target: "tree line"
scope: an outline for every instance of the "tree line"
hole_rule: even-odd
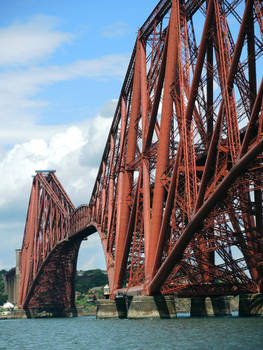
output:
[[[8,297],[5,293],[4,286],[4,275],[8,272],[5,270],[0,270],[0,305],[2,305],[7,301]]]

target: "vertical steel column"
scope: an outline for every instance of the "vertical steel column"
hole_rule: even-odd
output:
[[[160,254],[157,253],[157,249],[163,209],[164,190],[161,183],[160,179],[166,168],[168,160],[169,135],[172,110],[172,102],[170,92],[170,87],[175,77],[175,72],[177,52],[176,47],[176,34],[174,29],[176,25],[175,21],[177,16],[176,12],[176,3],[173,2],[172,10],[170,19],[168,44],[167,63],[165,79],[162,118],[161,123],[161,129],[164,124],[164,132],[167,143],[163,145],[161,150],[159,146],[163,144],[160,131],[160,135],[155,185],[156,191],[154,189],[154,198],[152,215],[151,238],[151,248],[150,253],[152,256],[150,265],[155,268],[160,265],[160,261],[153,261],[157,258],[160,259]],[[207,34],[210,28],[213,16],[213,1],[210,0],[207,13],[202,37],[192,84],[187,107],[185,119],[189,121],[192,117],[196,95],[197,95],[197,89],[201,73],[207,45]],[[166,145],[166,159],[163,155],[163,149]],[[155,270],[152,270],[152,277],[154,276]],[[173,33],[173,38],[170,37],[170,32]],[[172,21],[174,27],[172,32]],[[169,130],[165,129],[168,125]],[[158,159],[161,166],[159,167]],[[170,112],[170,120],[168,118]],[[172,70],[172,77],[170,75]],[[173,59],[171,56],[173,53]],[[159,160],[159,154],[161,159]]]
[[[114,186],[113,171],[113,167],[114,163],[113,162],[114,158],[115,146],[115,141],[113,135],[111,135],[110,142],[110,162],[109,167],[110,165],[109,178],[109,189],[108,208],[108,214],[107,230],[107,234],[109,234],[112,220],[114,199]]]
[[[125,133],[127,121],[127,112],[126,103],[123,97],[122,96],[121,105],[121,125],[120,144],[120,148],[119,153],[121,158],[120,161],[120,171],[118,179],[118,194],[116,220],[116,235],[119,231],[120,227],[120,220],[122,204],[123,197],[122,196],[123,183],[124,171],[125,164],[124,161],[124,143]]]
[[[115,257],[114,290],[122,287],[122,281],[127,259],[127,249],[125,249],[125,245],[128,228],[130,209],[128,201],[131,190],[133,179],[133,172],[129,169],[129,165],[134,159],[137,141],[137,120],[140,114],[141,91],[140,84],[140,44],[139,39],[137,39],[136,52],[135,65],[133,83],[132,101],[129,126],[127,147],[126,160],[126,165],[123,178],[123,187],[121,188],[120,199],[121,203],[120,224],[119,231],[117,234],[116,253]]]
[[[150,228],[150,188],[149,165],[149,161],[143,153],[142,165],[143,177],[143,211],[144,233],[145,257],[145,269],[148,270],[148,266],[147,265],[148,261],[147,257],[149,248]],[[147,84],[146,61],[146,55],[144,46],[140,39],[140,47],[141,79],[141,99],[142,121],[142,150],[144,150],[146,145],[146,141],[148,129],[148,98]]]
[[[104,218],[106,202],[106,168],[105,159],[102,163],[102,181],[101,196],[100,213],[101,221],[101,225],[105,224],[104,223]]]
[[[163,207],[165,191],[161,181],[161,179],[167,167],[169,155],[170,135],[171,121],[173,114],[173,100],[171,94],[171,86],[174,80],[175,76],[178,47],[176,28],[177,11],[179,11],[179,5],[177,0],[173,0],[172,4],[169,27],[168,40],[168,44],[165,75],[164,82],[163,102],[162,109],[160,131],[156,169],[154,193],[153,200],[151,229],[149,249],[146,266],[148,267],[146,274],[146,279],[151,275],[158,242],[163,212]]]

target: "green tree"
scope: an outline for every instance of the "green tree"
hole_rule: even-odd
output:
[[[7,301],[8,297],[5,293],[4,290],[4,282],[3,277],[6,272],[5,270],[1,270],[0,273],[0,305],[2,305]]]
[[[79,292],[84,294],[88,293],[89,289],[90,289],[94,287],[103,286],[108,283],[108,278],[106,273],[99,269],[94,269],[96,270],[90,270],[83,272],[83,275],[78,275],[76,276],[75,285],[75,290]]]

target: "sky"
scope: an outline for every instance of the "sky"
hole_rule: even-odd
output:
[[[115,1],[102,0],[98,1],[84,0],[0,0],[0,123],[0,169],[1,173],[0,192],[0,269],[9,269],[15,265],[15,249],[21,248],[32,179],[36,169],[56,169],[57,176],[76,207],[89,201],[116,105],[138,30],[150,14],[159,1],[151,0]],[[95,234],[82,243],[78,261],[78,269],[106,268],[98,234]]]

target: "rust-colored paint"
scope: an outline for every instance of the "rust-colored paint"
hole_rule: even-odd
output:
[[[241,1],[207,0],[161,0],[139,31],[123,85],[89,204],[76,209],[53,173],[37,173],[33,180],[21,256],[20,307],[40,307],[60,301],[66,307],[74,307],[74,286],[72,282],[80,241],[97,230],[100,236],[105,256],[112,299],[117,292],[152,294],[158,293],[188,296],[263,292],[263,227],[262,223],[263,119],[263,81],[262,77],[263,55],[263,8],[260,0],[247,0],[244,7]],[[197,34],[198,18],[204,16],[203,35]],[[59,298],[49,291],[53,289],[59,294]]]

